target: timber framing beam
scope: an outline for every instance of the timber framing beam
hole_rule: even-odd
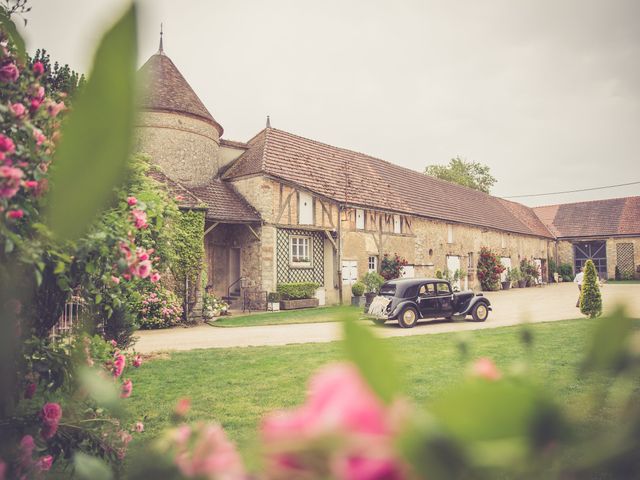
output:
[[[247,227],[259,242],[260,239],[260,237],[259,235],[255,230],[250,224],[246,224]]]
[[[333,246],[334,250],[338,251],[338,247],[335,241],[332,237],[328,230],[324,230],[326,237],[331,243]]]
[[[206,237],[206,235],[216,228],[220,223],[221,222],[215,222],[206,229],[203,234],[203,237]]]

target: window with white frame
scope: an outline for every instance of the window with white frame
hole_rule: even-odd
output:
[[[314,223],[313,214],[313,198],[310,194],[303,192],[299,192],[299,204],[298,208],[299,212],[299,216],[298,223],[302,225],[310,225]]]
[[[378,257],[376,256],[369,256],[368,259],[368,271],[371,272],[377,272],[378,268]]]
[[[394,215],[393,217],[393,221],[394,233],[398,234],[402,233],[401,220],[401,219],[400,215]]]
[[[447,225],[447,243],[452,244],[453,242],[453,225],[449,225],[451,224]]]
[[[296,267],[311,267],[311,237],[305,236],[292,235],[290,238],[290,265]]]
[[[342,278],[343,284],[351,285],[358,280],[358,274],[357,261],[348,260],[344,260],[342,263]]]
[[[356,229],[360,230],[364,230],[365,228],[365,214],[364,210],[360,209],[356,209]]]

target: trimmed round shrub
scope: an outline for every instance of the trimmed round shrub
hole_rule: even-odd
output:
[[[358,281],[352,285],[351,289],[354,296],[361,296],[364,294],[366,287],[364,283],[360,281]]]

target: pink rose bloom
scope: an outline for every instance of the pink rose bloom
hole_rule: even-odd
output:
[[[111,276],[111,281],[116,285],[118,285],[120,282],[120,278],[115,276]]]
[[[35,448],[35,441],[31,435],[26,435],[21,439],[20,446],[21,456],[27,457],[27,458],[31,459],[33,452]]]
[[[42,134],[42,132],[40,130],[36,129],[33,130],[33,135],[36,141],[36,145],[40,145],[46,141],[46,136]]]
[[[11,138],[8,137],[0,133],[0,152],[3,152],[7,154],[11,154],[15,152],[15,145]]]
[[[123,430],[119,432],[120,441],[122,442],[125,447],[129,444],[133,437],[127,432]]]
[[[354,455],[340,460],[333,467],[335,478],[353,480],[401,480],[406,478],[404,470],[399,463],[390,458],[380,458]]]
[[[152,267],[150,260],[146,260],[139,263],[136,272],[137,276],[141,278],[146,278],[150,275]]]
[[[20,119],[24,117],[26,115],[27,111],[25,107],[22,103],[13,103],[15,104],[10,104],[10,109],[15,117]]]
[[[143,261],[148,260],[149,258],[148,252],[141,248],[138,248],[137,251],[137,256],[138,260]]]
[[[472,374],[478,377],[493,381],[499,380],[501,378],[501,374],[493,361],[488,358],[484,357],[476,360],[472,367]]]
[[[136,422],[134,428],[135,432],[140,433],[142,433],[144,430],[144,424],[141,422]]]
[[[39,76],[43,74],[44,72],[44,65],[39,61],[38,61],[34,63],[32,67],[32,70],[35,75],[35,76]]]
[[[151,274],[150,278],[151,282],[156,283],[160,280],[161,277],[159,273],[157,272],[155,272]]]
[[[42,100],[36,99],[32,99],[30,102],[30,107],[29,105],[30,110],[32,113],[37,111],[40,107],[42,103]]]
[[[18,168],[7,166],[0,166],[0,198],[11,198],[16,195],[19,190],[21,180],[24,176],[24,172]]]
[[[136,355],[135,356],[132,363],[135,368],[139,368],[140,367],[142,363],[142,358],[140,354]]]
[[[186,416],[189,411],[191,406],[191,402],[189,398],[181,398],[183,399],[179,399],[174,409],[174,414],[177,416],[182,417]]]
[[[49,471],[51,467],[53,462],[53,458],[51,455],[47,455],[42,457],[37,461],[36,466],[39,470],[44,471]]]
[[[46,108],[47,108],[47,112],[51,117],[55,117],[62,111],[66,108],[66,107],[63,101],[58,103],[54,102],[50,101],[52,102],[48,102]]]
[[[39,184],[38,181],[33,180],[29,180],[24,182],[24,185],[26,188],[33,189],[37,188]]]
[[[122,385],[122,387],[120,397],[123,398],[128,398],[131,396],[132,392],[132,383],[130,379],[126,379]]]
[[[32,382],[29,382],[26,386],[24,392],[24,398],[27,399],[32,399],[36,391],[37,387],[36,383]]]
[[[127,202],[129,206],[133,206],[137,204],[137,200],[136,197],[132,196],[131,196],[127,198]]]
[[[142,229],[147,227],[147,218],[146,214],[143,210],[135,209],[131,211],[131,213],[134,219],[135,227],[138,229]]]
[[[124,355],[120,354],[121,355],[117,355],[113,363],[113,376],[117,378],[120,377],[123,371],[126,364],[126,358]]]
[[[117,348],[117,342],[113,339],[108,342],[112,345],[111,346],[115,348],[116,346]]]
[[[223,429],[218,424],[208,424],[200,427],[191,450],[188,443],[178,438],[178,447],[175,462],[182,474],[188,477],[223,478],[227,480],[246,479],[245,471],[240,457],[233,443],[229,441]]]
[[[121,242],[119,246],[120,252],[123,253],[126,259],[130,259],[132,254],[130,247],[125,243],[123,242]]]
[[[24,217],[24,213],[23,210],[19,209],[15,209],[17,210],[9,210],[7,213],[7,217],[11,219],[19,219]]]
[[[129,280],[131,279],[131,275],[127,273],[126,273],[122,275],[125,280]]]
[[[45,99],[45,91],[44,87],[38,84],[36,84],[30,89],[32,93],[33,97],[31,97],[41,102]]]
[[[58,424],[57,423],[53,425],[48,425],[46,424],[42,426],[41,431],[41,435],[44,440],[48,440],[52,438],[56,433],[58,428]]]
[[[12,63],[10,63],[0,67],[0,82],[10,83],[15,82],[19,76],[20,72],[16,65]]]
[[[43,424],[48,425],[57,425],[62,417],[62,409],[58,403],[46,403],[43,407],[41,413],[41,417]]]

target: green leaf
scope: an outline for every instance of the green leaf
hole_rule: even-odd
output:
[[[100,459],[78,451],[74,456],[75,475],[78,479],[85,480],[111,480],[113,477],[112,471],[104,461]]]
[[[59,274],[65,271],[65,265],[62,261],[58,261],[54,270],[54,274],[58,275]]]
[[[136,34],[136,8],[133,4],[112,28],[104,36],[95,54],[92,72],[86,85],[74,103],[74,108],[67,120],[52,169],[47,223],[58,238],[72,239],[81,236],[93,221],[113,201],[113,189],[122,183],[132,143],[135,113],[135,71],[137,57]]]
[[[609,316],[598,320],[593,331],[585,360],[583,364],[583,369],[588,370],[595,370],[599,369],[603,370],[622,371],[628,364],[629,358],[628,343],[633,330],[633,320],[626,313],[622,306],[618,306]]]
[[[375,336],[370,329],[358,323],[357,319],[352,315],[345,314],[344,325],[344,338],[347,356],[350,360],[354,362],[367,382],[378,396],[385,402],[390,402],[401,390],[401,382],[399,374],[400,369],[396,364],[388,344]]]
[[[102,295],[100,294],[96,294],[95,298],[95,302],[96,304],[100,304],[102,300]]]
[[[24,40],[18,31],[15,24],[11,19],[4,8],[0,6],[0,27],[9,37],[10,43],[13,43],[16,49],[18,57],[22,62],[26,62],[27,58],[25,44]]]
[[[107,379],[100,376],[97,371],[88,368],[84,368],[79,371],[80,381],[82,385],[99,406],[109,409],[113,411],[118,411],[121,407],[119,393],[115,384]]]
[[[5,242],[5,252],[6,254],[11,253],[14,249],[14,242],[8,237],[6,237]]]

